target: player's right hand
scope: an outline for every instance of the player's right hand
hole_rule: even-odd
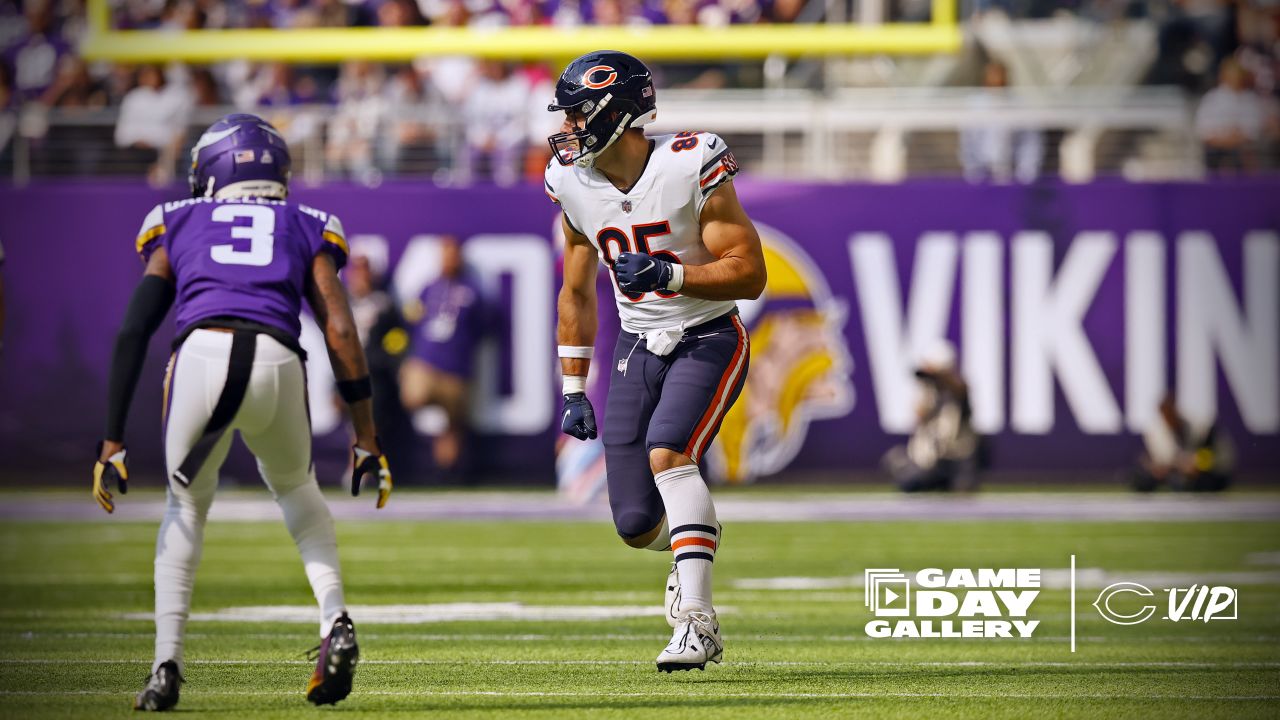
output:
[[[562,432],[581,440],[595,439],[597,435],[597,426],[593,408],[585,393],[577,392],[564,395],[564,409],[562,415]]]
[[[378,487],[378,497],[376,503],[376,508],[381,509],[386,505],[393,486],[393,482],[387,458],[384,454],[368,451],[358,446],[353,446],[353,473],[351,481],[351,491],[353,496],[359,496],[362,483],[366,476],[377,479]]]
[[[98,444],[98,459],[93,468],[93,496],[100,506],[108,513],[112,513],[114,509],[113,496],[109,489],[113,482],[117,485],[121,494],[127,494],[128,471],[126,461],[126,451],[124,445],[118,442],[104,441]]]

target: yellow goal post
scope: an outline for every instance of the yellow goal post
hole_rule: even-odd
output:
[[[930,23],[848,24],[752,24],[712,28],[697,26],[618,27],[614,26],[467,28],[447,27],[202,30],[188,31],[118,30],[111,28],[109,0],[88,0],[88,29],[80,51],[85,58],[130,64],[178,61],[202,65],[234,59],[330,65],[350,60],[402,62],[425,56],[463,55],[498,60],[566,60],[591,50],[607,48],[630,52],[650,61],[687,60],[759,59],[777,55],[789,57],[873,54],[938,54],[959,51],[962,41],[955,0],[933,0]]]

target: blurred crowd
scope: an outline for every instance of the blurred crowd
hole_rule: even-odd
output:
[[[1272,0],[1176,0],[1159,16],[1158,55],[1146,79],[1147,84],[1175,85],[1202,97],[1197,109],[1194,130],[1204,146],[1206,168],[1218,172],[1249,172],[1261,168],[1280,168],[1280,4]]]
[[[201,108],[233,107],[260,112],[281,126],[291,143],[322,147],[325,174],[375,182],[383,172],[396,172],[406,155],[432,167],[451,162],[452,179],[464,182],[482,178],[506,185],[540,171],[548,156],[542,140],[559,124],[544,108],[551,94],[552,70],[547,63],[511,64],[460,57],[425,58],[402,66],[351,61],[340,66],[303,66],[274,63],[226,62],[206,67],[87,64],[74,51],[87,26],[84,0],[3,0],[0,17],[0,150],[16,132],[38,144],[48,134],[48,110],[81,111],[120,108],[114,135],[116,158],[148,164],[154,183],[168,183],[177,167],[176,154],[189,140],[193,114]],[[803,6],[803,0],[183,0],[125,0],[114,5],[113,22],[121,29],[181,30],[185,29],[445,26],[708,24],[791,21]],[[729,74],[717,66],[675,65],[664,68],[663,87],[724,87]],[[440,128],[451,123],[465,127],[464,148]],[[68,158],[73,164],[88,165],[98,157]]]
[[[450,182],[493,181],[505,185],[538,175],[548,156],[543,140],[558,124],[544,109],[554,78],[549,63],[501,63],[460,56],[429,58],[398,66],[353,61],[334,67],[227,61],[206,67],[140,67],[84,62],[74,50],[87,28],[85,0],[0,0],[0,166],[12,157],[15,133],[25,138],[38,157],[75,142],[43,144],[50,131],[50,109],[66,115],[118,108],[111,147],[65,153],[60,167],[66,175],[124,160],[127,167],[147,166],[155,183],[171,182],[202,110],[235,109],[259,111],[281,127],[290,141],[322,159],[321,175],[371,182],[405,168],[447,168]],[[1232,172],[1275,166],[1280,139],[1280,3],[1273,0],[980,0],[963,4],[964,12],[1006,12],[1018,17],[1043,17],[1064,11],[1105,21],[1134,17],[1151,18],[1159,27],[1158,54],[1146,82],[1179,86],[1203,98],[1195,123],[1210,169]],[[735,23],[821,21],[829,5],[822,0],[116,0],[111,21],[119,28],[156,30],[430,25],[452,27],[697,24],[712,27]],[[1029,179],[1038,175],[1045,144],[1035,132],[962,137],[965,176]],[[656,68],[661,88],[719,88],[753,82],[757,75],[730,64],[664,64]],[[887,0],[887,20],[928,20],[929,0]],[[982,82],[990,88],[1007,82],[1002,69],[987,69]],[[854,5],[837,2],[846,18]]]
[[[381,442],[392,459],[395,477],[414,483],[457,484],[472,483],[473,449],[470,412],[473,372],[477,350],[484,337],[501,333],[503,324],[492,302],[486,298],[475,274],[464,261],[460,242],[450,235],[440,238],[440,274],[409,302],[400,304],[392,292],[383,261],[354,247],[344,278],[349,292],[356,326],[369,363],[375,414]],[[429,458],[420,452],[419,429],[431,436]],[[342,412],[347,407],[335,390],[334,405]]]

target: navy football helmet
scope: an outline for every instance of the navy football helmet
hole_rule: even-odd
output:
[[[210,197],[234,184],[245,183],[246,194],[257,194],[282,197],[286,194],[290,176],[291,160],[286,142],[283,137],[271,124],[255,115],[238,113],[225,116],[214,123],[204,132],[191,151],[190,188],[193,197]]]
[[[588,166],[627,129],[641,127],[656,118],[656,95],[650,70],[640,60],[626,53],[605,50],[588,53],[572,61],[566,68],[557,82],[554,102],[547,107],[552,112],[575,110],[586,119],[582,127],[575,131],[558,133],[548,139],[554,156],[561,165]]]

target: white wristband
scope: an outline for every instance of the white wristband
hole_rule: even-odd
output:
[[[567,395],[574,393],[585,393],[587,380],[586,376],[570,375],[563,376],[562,394]]]
[[[672,263],[672,269],[673,273],[672,278],[667,284],[666,289],[672,292],[677,292],[683,287],[685,274],[685,270],[681,264],[677,263]]]
[[[561,358],[590,359],[593,357],[593,352],[594,348],[591,346],[578,346],[558,345],[558,356]]]

